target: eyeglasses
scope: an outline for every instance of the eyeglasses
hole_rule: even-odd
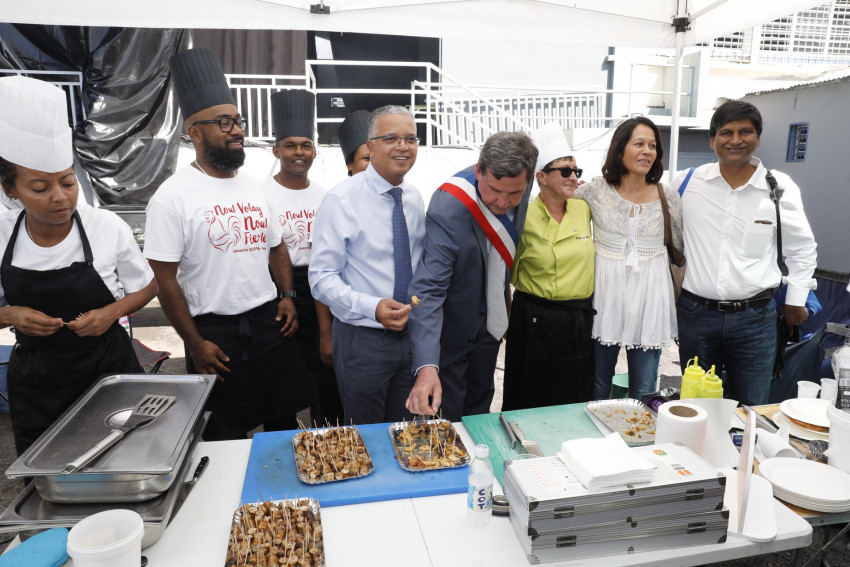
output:
[[[545,168],[540,171],[547,173],[554,171],[560,171],[562,177],[565,178],[571,177],[572,173],[575,173],[577,178],[581,178],[583,171],[583,169],[565,166],[563,167],[551,167]]]
[[[234,125],[242,129],[245,122],[242,117],[238,117],[234,118],[230,117],[224,117],[222,118],[207,120],[200,120],[193,123],[192,125],[205,124],[218,124],[221,131],[226,133],[231,131]]]
[[[404,137],[392,134],[387,135],[374,137],[369,139],[369,141],[380,140],[384,142],[389,145],[396,145],[399,141],[403,141],[404,144],[410,146],[417,146],[420,140],[418,137],[412,136]]]

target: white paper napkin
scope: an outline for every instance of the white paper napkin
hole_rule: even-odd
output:
[[[601,439],[579,439],[562,442],[558,456],[576,476],[585,488],[594,489],[636,483],[650,482],[656,469],[652,464],[637,455],[631,450],[616,432]]]

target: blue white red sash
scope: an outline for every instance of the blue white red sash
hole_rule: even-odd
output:
[[[518,232],[507,215],[495,215],[481,201],[474,172],[461,171],[438,188],[457,198],[470,212],[490,242],[496,249],[505,262],[509,270],[511,271],[519,238]]]

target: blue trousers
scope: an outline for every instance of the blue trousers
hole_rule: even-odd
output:
[[[706,372],[713,364],[718,377],[725,371],[724,386],[724,397],[736,400],[747,405],[759,405],[768,403],[772,373],[777,349],[776,307],[773,299],[764,307],[732,313],[714,310],[694,299],[683,296],[677,302],[677,315],[679,334],[680,364],[684,372],[687,361],[695,356],[699,356],[699,364]]]
[[[347,324],[334,318],[332,330],[335,371],[344,414],[344,423],[365,424],[411,420],[414,416],[407,411],[404,404],[415,382],[411,369],[412,358],[409,334]]]
[[[651,349],[645,350],[638,348],[636,349],[627,349],[627,356],[629,380],[629,397],[640,400],[642,395],[656,391],[658,371],[661,353],[661,349]],[[621,347],[617,345],[603,345],[596,339],[594,343],[595,375],[593,389],[593,400],[602,400],[609,399],[611,392],[613,376]]]

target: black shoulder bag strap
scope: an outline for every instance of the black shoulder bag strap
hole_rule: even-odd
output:
[[[779,201],[784,192],[784,188],[780,187],[772,173],[768,170],[766,174],[766,180],[770,189],[770,197],[775,206],[777,223],[777,264],[783,277],[787,276],[789,271],[783,257],[782,250],[781,223]],[[781,306],[777,306],[776,310],[777,316],[777,351],[772,374],[773,380],[780,379],[786,363],[785,348],[787,342],[786,327]]]
[[[784,188],[779,186],[777,181],[769,169],[766,174],[766,180],[770,188],[770,199],[774,202],[776,214],[777,226],[777,264],[783,277],[787,276],[789,271],[782,254],[782,244],[781,223],[779,201],[784,193]]]

